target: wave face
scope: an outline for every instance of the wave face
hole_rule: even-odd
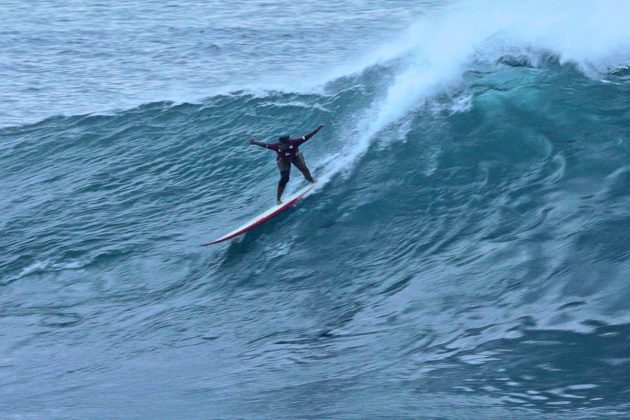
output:
[[[329,418],[391,416],[466,418],[624,417],[630,408],[630,211],[630,129],[628,107],[630,73],[624,61],[630,44],[629,9],[624,2],[604,2],[596,12],[585,2],[559,2],[542,9],[531,2],[496,4],[471,2],[426,5],[407,30],[364,55],[321,71],[321,87],[289,89],[274,84],[209,95],[192,103],[170,97],[107,114],[58,111],[35,123],[13,124],[0,129],[0,336],[0,412],[5,417],[219,417]],[[234,241],[206,248],[199,247],[273,204],[277,175],[273,153],[247,144],[252,135],[269,140],[282,134],[302,135],[321,122],[327,127],[302,148],[319,181],[317,190],[294,209]],[[377,2],[369,3],[364,18],[379,21]],[[295,170],[289,185],[293,190],[304,183]]]

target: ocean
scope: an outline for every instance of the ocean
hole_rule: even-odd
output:
[[[438,1],[382,0],[286,1],[24,1],[5,0],[0,7],[0,276],[0,418],[408,418],[485,419],[630,418],[630,25],[630,4],[625,1]],[[200,247],[274,205],[278,173],[273,152],[249,145],[249,138],[272,142],[282,135],[301,136],[323,123],[325,128],[300,148],[318,181],[314,192],[289,211],[234,240],[207,247]],[[306,184],[295,168],[287,189],[289,194]]]

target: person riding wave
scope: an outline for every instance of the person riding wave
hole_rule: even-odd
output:
[[[273,150],[277,153],[277,163],[280,173],[280,178],[277,189],[277,195],[276,204],[282,204],[281,198],[290,177],[291,164],[295,165],[307,181],[311,183],[315,182],[305,162],[302,154],[299,150],[299,146],[310,139],[322,129],[325,125],[319,125],[317,129],[299,138],[291,138],[287,135],[280,137],[276,143],[267,143],[259,141],[253,138],[250,140],[250,144],[259,146]]]

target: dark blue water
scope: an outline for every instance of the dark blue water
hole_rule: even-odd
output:
[[[624,2],[603,2],[595,12],[588,2],[561,2],[545,7],[531,3],[339,2],[327,5],[253,2],[230,4],[137,1],[118,7],[95,2],[26,4],[11,2],[0,13],[7,24],[0,33],[3,102],[0,106],[0,410],[2,418],[577,418],[627,418],[630,408],[630,71],[625,60],[630,50],[629,7]],[[327,127],[301,149],[319,181],[315,192],[290,211],[233,241],[210,247],[199,247],[274,204],[278,175],[272,152],[248,145],[251,136],[270,141],[282,134],[302,135],[323,122]],[[288,188],[293,191],[305,183],[295,170]]]

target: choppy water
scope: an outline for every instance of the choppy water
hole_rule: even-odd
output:
[[[630,410],[630,133],[629,6],[624,2],[559,2],[544,6],[536,2],[338,2],[323,4],[288,2],[195,3],[139,1],[112,6],[101,2],[53,2],[7,3],[0,10],[5,25],[0,33],[1,94],[0,115],[0,411],[3,418],[228,418],[367,418],[371,417],[520,418],[624,418]],[[327,127],[302,148],[308,164],[318,169],[319,189],[293,210],[234,241],[208,248],[199,247],[273,204],[277,172],[272,153],[246,144],[252,135],[268,140],[285,133],[301,135],[321,122]],[[295,172],[290,187],[303,185]]]

